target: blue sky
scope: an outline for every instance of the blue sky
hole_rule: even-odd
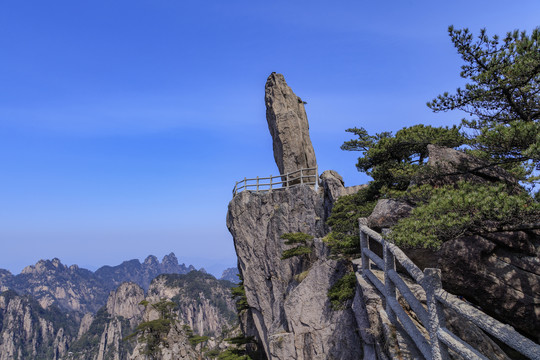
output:
[[[265,118],[264,84],[271,71],[283,73],[290,86],[307,104],[311,135],[320,169],[336,169],[350,186],[369,181],[353,167],[358,154],[342,152],[338,147],[350,138],[344,129],[360,125],[372,132],[393,131],[412,124],[450,125],[459,121],[461,113],[433,114],[424,104],[443,91],[451,91],[464,82],[458,77],[460,61],[448,38],[447,26],[468,27],[476,33],[482,27],[501,35],[513,29],[530,30],[538,26],[539,1],[449,1],[324,2],[320,1],[106,1],[0,1],[0,163],[0,266],[15,273],[40,259],[58,257],[64,264],[77,264],[91,269],[153,254],[160,258],[173,250],[180,261],[217,272],[236,263],[233,242],[224,223],[233,183],[243,177],[277,175]]]

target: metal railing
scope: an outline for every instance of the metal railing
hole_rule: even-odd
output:
[[[452,309],[465,318],[510,347],[531,359],[540,359],[540,345],[521,335],[511,326],[504,324],[442,289],[440,269],[427,268],[422,272],[405,254],[400,248],[388,241],[380,234],[367,227],[365,219],[359,219],[362,265],[362,276],[368,280],[384,295],[386,302],[386,311],[391,322],[395,324],[399,321],[402,326],[412,339],[423,356],[429,360],[449,360],[448,347],[467,359],[488,359],[476,349],[452,333],[446,326],[443,305]],[[415,296],[400,276],[396,271],[396,261],[400,263],[413,279],[417,283],[422,286],[426,294],[427,310]],[[399,303],[396,296],[397,288],[430,336],[425,337]],[[369,239],[376,241],[383,246],[383,260],[369,248]],[[372,263],[385,272],[383,284],[371,270]]]
[[[317,191],[318,185],[318,167],[311,168],[304,168],[288,173],[275,176],[250,178],[252,179],[245,178],[242,180],[236,182],[232,192],[233,192],[233,197],[240,192],[246,190],[250,190],[258,192],[270,191],[282,188],[287,188],[299,185],[313,185]],[[274,179],[279,179],[278,181],[274,181]]]

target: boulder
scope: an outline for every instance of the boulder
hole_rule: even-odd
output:
[[[442,271],[444,288],[448,291],[463,296],[468,300],[481,306],[482,310],[501,321],[509,324],[536,342],[540,342],[540,249],[539,234],[537,230],[525,231],[505,232],[461,237],[444,243],[439,253],[439,265]]]
[[[499,167],[491,165],[486,161],[460,151],[453,149],[430,144],[428,147],[428,154],[429,158],[427,163],[431,168],[435,170],[435,175],[430,178],[430,182],[434,185],[441,185],[452,184],[461,181],[466,181],[478,183],[493,183],[502,182],[513,185],[518,185],[517,179],[511,174]]]
[[[397,224],[399,220],[409,215],[412,209],[410,205],[404,202],[392,199],[379,199],[372,213],[367,219],[367,226],[374,229],[379,230],[383,228],[389,228]]]
[[[283,75],[273,72],[268,78],[266,83],[265,92],[266,116],[269,128],[273,141],[273,147],[274,157],[279,170],[280,174],[286,174],[304,168],[315,168],[317,165],[315,154],[309,135],[309,125],[303,101],[298,97],[286,83]],[[316,181],[316,173],[313,171],[307,175],[313,175],[313,179],[310,178],[309,181]]]
[[[358,185],[349,187],[345,187],[343,178],[336,171],[332,170],[325,170],[320,176],[320,184],[323,191],[324,202],[325,216],[325,220],[330,216],[333,207],[338,198],[342,196],[351,195],[357,192],[368,185]]]

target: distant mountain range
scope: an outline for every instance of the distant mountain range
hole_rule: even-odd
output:
[[[197,269],[191,265],[179,264],[177,258],[173,252],[163,257],[161,262],[153,255],[148,256],[142,263],[137,259],[122,262],[119,266],[103,266],[94,272],[74,265],[69,266],[63,265],[59,259],[41,260],[34,265],[26,266],[19,275],[14,275],[7,270],[0,269],[0,292],[12,290],[18,293],[31,295],[42,307],[46,308],[54,304],[60,308],[82,314],[89,312],[95,312],[104,305],[109,294],[124,282],[133,282],[147,291],[152,280],[160,274],[186,274]],[[224,271],[223,278],[235,283],[239,280],[230,274],[238,272],[234,267]]]
[[[74,265],[64,266],[59,259],[41,260],[16,275],[0,268],[0,360],[15,359],[117,359],[143,359],[144,346],[135,339],[127,344],[122,339],[134,330],[139,323],[152,318],[152,306],[148,307],[138,304],[143,300],[152,305],[165,297],[176,304],[175,316],[178,322],[169,335],[176,342],[184,343],[185,347],[174,350],[193,355],[196,348],[190,344],[190,337],[208,335],[212,345],[224,349],[223,338],[231,335],[237,325],[235,305],[229,290],[238,280],[236,267],[225,270],[221,279],[217,280],[202,269],[198,271],[191,265],[179,264],[174,252],[163,258],[161,262],[153,255],[148,256],[142,263],[137,259],[126,261],[116,266],[104,266],[93,272]],[[172,353],[172,358],[178,358],[178,354]]]

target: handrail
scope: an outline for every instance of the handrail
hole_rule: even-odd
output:
[[[444,360],[449,359],[448,348],[452,349],[467,359],[486,359],[486,357],[469,344],[460,339],[446,328],[442,305],[450,308],[505,344],[531,359],[540,359],[540,345],[521,335],[511,326],[500,322],[442,289],[440,269],[427,268],[422,272],[405,254],[399,247],[385,239],[382,235],[367,227],[367,222],[364,217],[359,220],[362,266],[362,276],[368,280],[382,293],[386,300],[386,311],[391,322],[397,324],[398,319],[425,358],[429,360]],[[396,260],[426,292],[427,310],[411,291],[396,271]],[[418,329],[396,299],[396,287],[416,314],[421,324],[428,330],[429,338],[425,337]],[[383,260],[368,248],[370,238],[383,246]],[[371,262],[384,271],[384,285],[371,270]]]
[[[232,192],[233,194],[233,199],[240,191],[248,190],[258,192],[272,191],[273,190],[283,188],[287,188],[299,185],[313,185],[317,191],[318,187],[318,166],[311,168],[304,168],[287,173],[275,176],[270,175],[269,177],[244,178],[244,179],[236,182]],[[296,174],[299,173],[299,175],[294,177],[290,176]],[[282,181],[272,181],[279,178]],[[269,182],[264,182],[264,180],[269,180]],[[256,182],[251,184],[248,182]]]

